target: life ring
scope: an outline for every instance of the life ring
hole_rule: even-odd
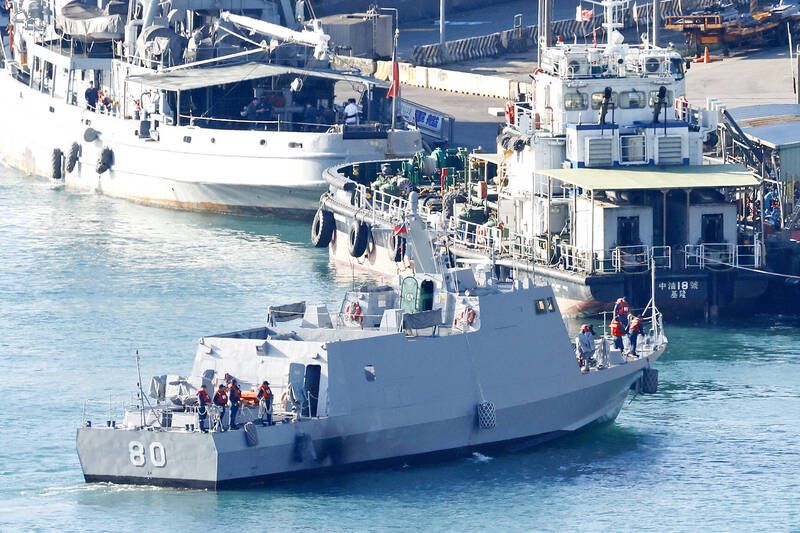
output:
[[[316,247],[327,247],[331,242],[335,228],[335,222],[333,214],[329,211],[319,209],[316,213],[312,223],[311,234],[311,242]]]
[[[504,110],[505,116],[507,123],[513,125],[515,118],[515,112],[514,103],[508,100],[505,105]]]
[[[534,80],[536,79],[537,75],[543,72],[543,70],[542,68],[538,68],[534,70],[533,75]]]
[[[349,321],[354,322],[358,322],[359,324],[363,324],[363,317],[360,306],[358,302],[351,302],[346,306],[345,311],[345,316]]]
[[[459,316],[454,319],[453,327],[457,327],[459,324],[469,326],[473,324],[477,316],[475,310],[471,307],[466,307],[460,314]]]

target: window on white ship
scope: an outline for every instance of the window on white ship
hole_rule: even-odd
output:
[[[604,94],[603,92],[592,93],[591,100],[592,109],[600,109],[603,100]],[[618,95],[616,92],[612,92],[611,99],[611,107],[617,107]]]
[[[634,90],[629,91],[623,91],[619,93],[619,106],[623,109],[642,109],[646,107],[646,96],[644,92]]]
[[[666,91],[665,104],[668,106],[672,106],[674,103],[673,96],[673,92],[669,90]],[[658,90],[650,91],[649,106],[653,108],[658,95]]]
[[[620,137],[620,154],[622,163],[638,163],[645,162],[646,153],[645,152],[645,137],[642,135],[624,135]]]
[[[578,111],[587,109],[588,105],[588,100],[587,95],[576,91],[577,92],[571,92],[565,93],[564,98],[564,106],[567,111]]]

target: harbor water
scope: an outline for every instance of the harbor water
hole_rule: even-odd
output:
[[[659,362],[660,390],[656,395],[632,398],[614,424],[587,430],[530,450],[495,457],[479,456],[426,466],[379,470],[305,480],[253,490],[222,492],[85,484],[74,446],[85,398],[103,400],[136,387],[136,349],[141,355],[142,374],[189,373],[198,336],[263,324],[267,304],[306,300],[334,304],[360,275],[329,264],[327,250],[310,246],[308,223],[174,211],[147,207],[94,194],[71,192],[0,167],[0,359],[3,405],[0,417],[0,531],[195,531],[212,528],[260,530],[591,530],[725,531],[748,530],[797,531],[800,527],[800,318],[762,314],[746,320],[709,324],[667,324],[671,347]]]

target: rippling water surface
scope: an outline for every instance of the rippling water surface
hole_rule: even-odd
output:
[[[135,349],[142,354],[143,375],[189,372],[198,336],[262,324],[267,304],[298,300],[335,302],[352,282],[352,274],[331,268],[325,251],[309,246],[307,224],[156,209],[95,195],[66,191],[0,168],[0,364],[3,372],[0,456],[0,530],[195,531],[212,527],[254,530],[630,530],[689,531],[702,530],[799,530],[800,513],[800,319],[762,316],[743,322],[722,322],[712,326],[669,325],[670,347],[659,363],[660,393],[627,403],[615,424],[573,435],[523,453],[494,457],[481,456],[424,467],[377,471],[304,481],[260,490],[214,492],[84,484],[73,443],[84,400],[132,389],[136,381]]]

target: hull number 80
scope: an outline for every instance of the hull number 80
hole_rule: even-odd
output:
[[[129,457],[130,461],[134,466],[141,467],[145,466],[147,459],[146,454],[147,450],[141,442],[137,441],[129,441]],[[164,447],[161,443],[156,441],[151,443],[149,447],[149,458],[152,465],[156,467],[164,467],[166,464],[166,456]]]

